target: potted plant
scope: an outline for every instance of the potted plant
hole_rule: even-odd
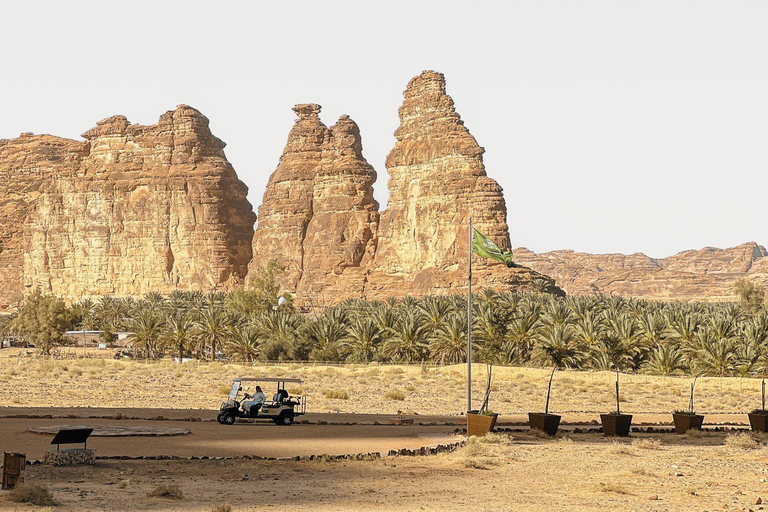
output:
[[[695,413],[694,404],[694,392],[695,386],[698,376],[696,376],[691,385],[689,404],[688,410],[674,410],[673,417],[676,434],[684,434],[689,430],[701,430],[703,422],[704,416]]]
[[[492,365],[487,365],[487,371],[488,375],[486,391],[484,401],[480,410],[472,410],[467,412],[467,436],[482,436],[494,430],[498,415],[488,409],[489,396],[491,392],[492,372]]]
[[[766,410],[766,386],[765,379],[763,379],[761,385],[762,395],[761,408],[753,410],[748,415],[752,431],[768,432],[768,410]]]
[[[555,436],[558,430],[559,424],[561,419],[561,415],[549,414],[548,409],[550,400],[552,381],[557,367],[554,367],[552,371],[548,386],[545,408],[544,413],[528,412],[530,429],[542,431],[551,436]]]
[[[603,431],[605,436],[614,436],[625,437],[629,435],[633,415],[627,414],[622,414],[620,410],[619,385],[619,372],[617,367],[616,372],[616,381],[615,385],[616,395],[616,411],[609,414],[601,414],[601,420]]]

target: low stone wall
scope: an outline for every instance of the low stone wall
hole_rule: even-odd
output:
[[[95,450],[91,449],[77,449],[73,450],[46,451],[42,463],[54,466],[93,465],[96,459]]]

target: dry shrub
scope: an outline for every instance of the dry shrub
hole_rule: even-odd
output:
[[[638,438],[633,440],[632,445],[636,448],[646,450],[660,450],[662,447],[660,440],[656,438]]]
[[[232,508],[231,505],[227,504],[222,504],[224,505],[216,505],[211,508],[211,512],[232,512]]]
[[[45,485],[31,482],[27,482],[18,485],[8,493],[8,499],[15,503],[29,503],[38,506],[56,506],[59,504]]]
[[[606,483],[600,483],[600,489],[602,492],[620,494],[625,495],[629,493],[625,486],[621,484],[614,482],[610,482]]]
[[[635,455],[634,451],[631,445],[614,440],[611,444],[609,448],[609,452],[616,455]]]
[[[183,491],[175,484],[160,484],[146,495],[150,497],[155,497],[166,498],[176,500],[182,500],[184,497]]]
[[[484,436],[473,436],[469,438],[466,445],[461,449],[456,451],[454,456],[466,467],[476,469],[488,469],[499,464],[500,458],[505,452],[505,448],[512,445],[512,437],[505,434],[497,433],[489,433]]]
[[[398,390],[394,390],[386,393],[385,397],[390,400],[402,401],[406,398],[403,392]]]
[[[349,394],[346,390],[342,389],[337,389],[335,390],[327,390],[323,391],[324,398],[343,400],[349,400]]]
[[[738,432],[740,433],[727,434],[724,445],[731,449],[738,450],[749,450],[759,448],[758,442],[754,439],[750,433],[746,432]]]

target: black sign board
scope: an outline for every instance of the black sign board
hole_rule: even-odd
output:
[[[93,431],[92,427],[82,429],[62,429],[57,433],[51,442],[51,444],[56,444],[58,450],[60,444],[68,444],[83,443],[83,447],[85,450],[86,446],[87,440]]]

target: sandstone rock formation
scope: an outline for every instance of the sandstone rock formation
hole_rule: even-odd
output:
[[[273,258],[279,261],[287,268],[281,283],[286,290],[296,292],[300,298],[322,294],[337,297],[333,300],[362,295],[365,271],[375,252],[378,221],[378,204],[373,198],[372,186],[377,175],[362,155],[362,146],[359,128],[348,116],[342,116],[330,130],[319,119],[320,105],[303,104],[293,107],[298,117],[291,131],[278,167],[271,176],[259,212],[259,220],[253,243],[254,260],[250,270]]]
[[[523,247],[513,251],[516,261],[553,277],[568,294],[584,295],[601,293],[607,295],[613,294],[659,300],[704,301],[735,301],[733,284],[737,279],[746,278],[768,287],[768,253],[764,247],[752,242],[728,249],[706,248],[696,251],[687,251],[662,259],[653,259],[641,253],[631,255],[613,254],[596,255],[564,250],[536,254]]]
[[[152,291],[168,292],[175,289],[214,289],[231,287],[243,282],[252,253],[250,244],[255,216],[246,198],[247,188],[239,179],[223,153],[224,143],[211,134],[206,116],[184,104],[162,116],[156,126],[131,125],[123,115],[106,119],[84,134],[85,143],[47,136],[25,136],[0,143],[0,173],[5,177],[26,176],[25,187],[11,186],[18,193],[14,204],[0,211],[0,228],[16,266],[5,265],[11,282],[23,282],[27,290],[40,286],[43,291],[72,299],[108,294],[138,295]],[[0,302],[16,300],[18,285],[1,292]],[[19,267],[23,253],[23,279]],[[12,223],[17,231],[4,227]],[[23,224],[23,239],[18,234]],[[0,258],[6,260],[4,249]]]
[[[36,135],[25,133],[16,139],[10,140],[0,140],[0,310],[21,301],[24,294],[24,283],[23,266],[26,249],[23,233],[23,227],[30,207],[39,196],[41,187],[55,176],[64,179],[73,175],[78,171],[81,159],[88,153],[87,144],[48,135]]]
[[[468,216],[472,216],[473,225],[505,249],[510,247],[505,204],[501,188],[496,181],[486,175],[482,157],[484,151],[464,125],[446,89],[444,75],[433,71],[425,71],[410,81],[404,93],[404,100],[399,112],[401,124],[394,134],[397,142],[387,158],[390,196],[387,209],[381,216],[376,258],[366,286],[366,295],[371,298],[411,294],[418,295],[466,290],[468,235]],[[544,277],[526,268],[507,269],[503,264],[475,258],[473,265],[476,287],[492,287],[498,290],[525,289],[535,279]]]

